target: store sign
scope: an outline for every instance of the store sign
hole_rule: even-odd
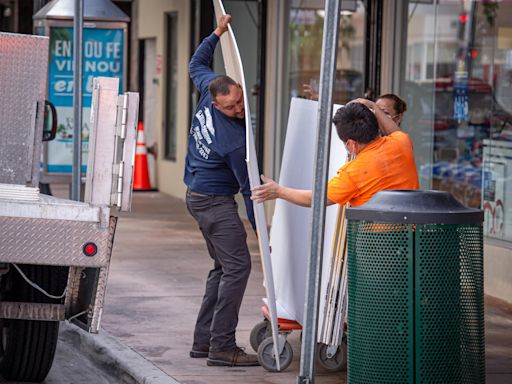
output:
[[[57,109],[58,123],[57,135],[54,141],[48,143],[47,169],[49,173],[71,173],[72,166],[73,133],[74,125],[73,94],[74,90],[73,77],[73,29],[51,27],[50,32],[50,44],[49,89],[49,99]],[[122,29],[87,29],[83,29],[83,65],[82,70],[83,78],[82,88],[83,92],[82,135],[82,173],[86,170],[88,147],[90,111],[94,77],[118,77],[120,81],[120,93],[123,87],[122,83],[123,73],[123,53],[124,45]]]

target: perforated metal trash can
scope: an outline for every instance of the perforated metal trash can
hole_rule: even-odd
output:
[[[485,383],[483,276],[483,212],[463,207],[449,193],[438,191],[383,191],[378,193],[364,206],[352,208],[347,211],[348,225],[348,383],[353,384],[404,383],[475,384]]]

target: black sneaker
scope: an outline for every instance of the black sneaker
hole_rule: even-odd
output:
[[[233,349],[225,351],[211,352],[208,354],[207,365],[210,366],[229,366],[233,367],[250,366],[260,366],[257,355],[251,354],[247,354],[241,347],[236,347]]]
[[[208,357],[209,353],[209,344],[193,344],[192,348],[189,354],[191,358],[204,358]]]

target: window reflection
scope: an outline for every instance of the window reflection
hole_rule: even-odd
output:
[[[317,96],[320,73],[324,17],[324,7],[323,2],[313,1],[293,1],[289,13],[289,89],[290,97],[310,97],[309,88],[313,94],[313,98]],[[343,104],[352,99],[363,95],[364,45],[364,31],[365,13],[363,3],[359,0],[342,5],[343,9],[340,16],[339,42],[337,59],[334,98],[335,103]],[[303,86],[306,85],[306,92]]]
[[[423,188],[431,188],[449,191],[466,206],[485,209],[485,235],[512,241],[512,201],[507,202],[506,190],[512,191],[512,29],[512,3],[488,1],[452,1],[446,0],[433,4],[409,3],[406,70],[403,94],[414,108],[414,113],[408,113],[406,124],[413,138]]]

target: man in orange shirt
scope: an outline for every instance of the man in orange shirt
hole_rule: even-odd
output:
[[[341,167],[336,176],[329,181],[327,195],[327,205],[349,203],[353,206],[359,206],[365,203],[377,192],[383,190],[393,190],[418,189],[419,185],[417,172],[414,158],[412,141],[406,133],[402,132],[393,120],[388,116],[372,101],[365,99],[355,99],[337,111],[333,119],[337,132],[347,149],[356,158]],[[258,202],[280,198],[301,206],[311,206],[312,196],[312,190],[302,190],[285,187],[262,175],[263,184],[254,188],[252,192],[252,199]]]

